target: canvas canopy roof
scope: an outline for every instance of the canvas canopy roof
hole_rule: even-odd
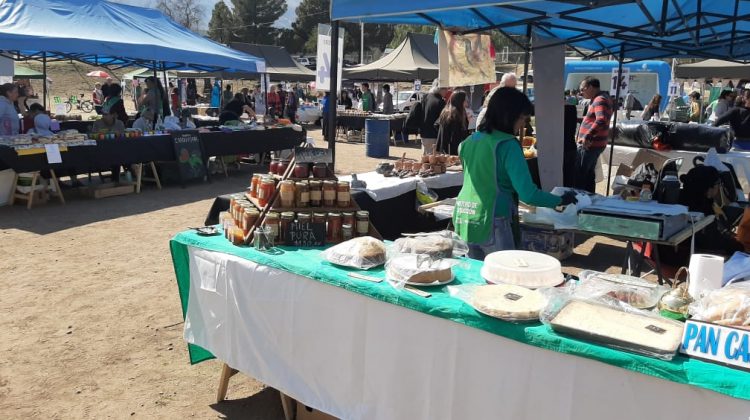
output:
[[[705,78],[720,79],[750,79],[750,65],[723,60],[709,59],[700,62],[689,64],[678,65],[675,70],[675,77],[685,79],[701,79]]]
[[[721,0],[647,0],[627,1],[621,0],[513,1],[451,0],[417,0],[406,2],[399,0],[381,0],[377,2],[365,2],[358,0],[331,0],[331,19],[359,22],[435,25],[461,32],[475,32],[493,29],[512,35],[525,35],[528,31],[546,38],[553,38],[578,49],[589,58],[608,55],[620,56],[621,50],[625,58],[636,60],[681,56],[716,58],[738,61],[750,60],[750,2]]]
[[[173,69],[190,69],[210,71],[225,70],[238,70],[248,72],[261,72],[265,69],[263,61],[244,53],[233,50],[187,30],[162,14],[158,10],[96,0],[6,0],[0,3],[0,49],[4,55],[15,59],[38,58],[45,54],[50,59],[73,59],[94,65],[115,67],[134,66]]]
[[[236,50],[241,51],[264,60],[266,68],[265,73],[271,75],[271,79],[275,81],[289,81],[294,82],[315,80],[315,73],[311,70],[297,63],[287,51],[284,47],[243,43],[230,43],[230,47]],[[223,78],[232,79],[252,78],[256,75],[230,74],[225,74]]]
[[[432,80],[437,78],[439,73],[438,56],[438,48],[432,35],[409,33],[401,44],[388,54],[369,64],[344,70],[343,77],[352,80],[389,81],[412,81],[416,79],[425,80]]]

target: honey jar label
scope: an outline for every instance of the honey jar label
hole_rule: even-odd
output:
[[[310,193],[310,200],[316,201],[320,201],[322,195],[320,190],[316,190],[311,192]]]
[[[347,190],[347,192],[338,192],[338,201],[342,202],[346,202],[350,201],[350,194]]]
[[[356,229],[358,233],[367,233],[369,230],[369,221],[357,221],[356,225]]]
[[[327,201],[335,201],[336,199],[336,191],[334,190],[328,190],[323,192],[323,199]]]
[[[303,192],[301,193],[300,194],[300,202],[305,203],[310,201],[310,193],[308,192]]]

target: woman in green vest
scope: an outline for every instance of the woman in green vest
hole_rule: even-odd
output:
[[[530,205],[549,208],[576,203],[575,193],[569,190],[562,197],[542,191],[533,182],[526,163],[520,143],[514,134],[519,132],[532,112],[532,106],[526,95],[514,88],[500,88],[495,91],[490,98],[484,120],[480,124],[477,131],[462,142],[458,151],[464,168],[464,184],[457,198],[453,219],[456,233],[469,244],[469,257],[481,260],[488,254],[497,251],[515,249],[520,239],[517,208],[519,200]]]

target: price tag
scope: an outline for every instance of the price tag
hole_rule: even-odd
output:
[[[414,82],[414,91],[417,92],[421,90],[421,80],[419,79],[415,79]]]
[[[675,97],[679,96],[680,87],[678,83],[673,80],[669,82],[668,92],[668,96],[671,97]]]
[[[612,68],[612,75],[610,79],[610,96],[616,96],[617,92],[618,82],[620,86],[620,97],[625,97],[629,91],[630,77],[630,70],[624,66],[622,69],[622,74],[619,74],[617,68]]]

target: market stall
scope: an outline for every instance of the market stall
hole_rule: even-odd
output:
[[[350,277],[354,271],[380,280],[386,275],[382,269],[363,271],[337,268],[321,259],[321,249],[279,248],[283,252],[267,253],[231,245],[222,237],[205,238],[188,231],[174,237],[171,247],[185,318],[185,332],[193,364],[215,356],[227,364],[311,406],[341,418],[492,418],[503,412],[513,419],[534,419],[551,416],[564,419],[632,419],[646,412],[657,418],[727,418],[744,417],[750,408],[749,373],[677,355],[671,362],[612,349],[562,335],[539,323],[515,324],[484,316],[442,287],[421,288],[432,296],[422,297],[407,290],[397,290],[386,282],[375,283]],[[483,284],[479,262],[471,261],[455,269],[454,285]]]
[[[337,128],[341,130],[346,136],[347,140],[350,138],[349,131],[356,131],[364,134],[366,120],[371,119],[385,121],[389,121],[390,127],[390,132],[392,136],[402,135],[405,139],[404,129],[404,125],[407,115],[406,113],[389,114],[390,115],[351,110],[337,111]]]

